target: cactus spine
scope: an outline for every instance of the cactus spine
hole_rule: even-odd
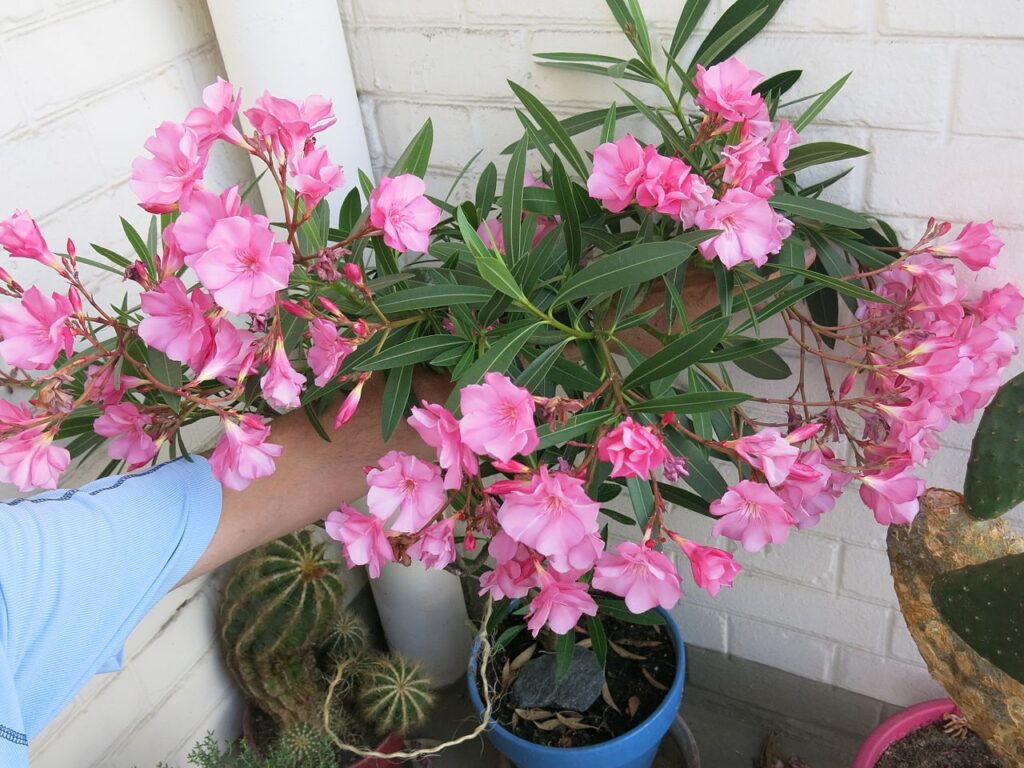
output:
[[[392,655],[377,659],[370,664],[361,678],[361,684],[358,695],[364,719],[384,732],[393,731],[404,733],[424,720],[433,698],[428,682],[422,675],[417,665],[412,664],[400,656]]]

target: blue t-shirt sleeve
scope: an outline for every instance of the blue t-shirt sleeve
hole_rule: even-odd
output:
[[[205,459],[194,456],[191,461],[180,459],[136,474],[104,478],[75,490],[58,490],[27,499],[0,502],[0,648],[16,693],[25,735],[31,740],[95,673],[116,668],[126,638],[142,617],[188,573],[207,547],[220,520],[221,488]],[[0,727],[5,713],[0,709]]]

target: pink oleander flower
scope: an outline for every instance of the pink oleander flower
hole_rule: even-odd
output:
[[[67,449],[53,444],[54,434],[40,426],[29,429],[0,442],[0,481],[15,485],[21,493],[37,489],[55,490],[60,475],[67,469],[70,461],[70,454]]]
[[[701,176],[693,172],[687,164],[677,158],[670,158],[658,154],[655,147],[650,145],[644,148],[645,169],[643,178],[636,189],[636,203],[642,207],[651,208],[680,221],[688,228],[693,226],[697,211],[711,203],[713,199],[712,191]]]
[[[189,366],[196,371],[195,381],[204,381],[214,379],[232,385],[240,375],[252,372],[252,363],[250,349],[255,337],[250,331],[237,328],[225,318],[221,318],[211,325],[211,339],[197,355],[189,360]]]
[[[593,616],[597,614],[598,606],[589,594],[587,585],[577,581],[563,581],[546,574],[541,577],[541,589],[530,603],[527,615],[527,626],[535,638],[546,624],[555,634],[562,635],[574,628],[582,615]]]
[[[341,167],[330,163],[330,159],[325,149],[313,149],[300,157],[291,159],[290,168],[293,179],[292,186],[302,201],[307,211],[312,211],[322,199],[335,189],[343,186],[345,177]]]
[[[713,525],[713,535],[722,535],[740,542],[747,552],[760,551],[768,543],[782,543],[788,536],[793,520],[783,500],[767,485],[747,480],[742,480],[728,489],[721,499],[712,502],[710,509],[712,515],[721,518]]]
[[[764,99],[753,91],[764,78],[763,74],[747,69],[736,57],[732,57],[707,69],[699,64],[693,80],[698,92],[695,103],[709,113],[720,115],[728,123],[747,123],[757,135],[766,135],[770,128],[770,120]]]
[[[578,543],[574,545],[564,554],[552,554],[548,559],[548,565],[558,573],[581,573],[591,570],[604,552],[604,542],[599,533],[595,531],[585,535]]]
[[[293,265],[291,251],[286,243],[276,242],[267,219],[261,216],[246,218],[236,216],[220,220],[214,226],[208,238],[208,250],[196,258],[192,265],[199,279],[220,306],[234,313],[264,312],[273,307],[277,291],[286,288]]]
[[[108,365],[91,364],[86,370],[84,388],[90,391],[90,399],[105,406],[117,404],[122,401],[129,390],[143,383],[143,379],[121,373],[119,384],[115,386],[114,369]]]
[[[599,504],[588,497],[583,489],[584,481],[563,472],[551,472],[542,465],[537,473],[527,482],[522,483],[519,488],[507,493],[497,515],[498,523],[512,539],[533,549],[545,556],[557,559],[560,566],[569,564],[570,552],[592,533],[596,533]]]
[[[477,233],[481,240],[488,249],[495,250],[502,254],[505,254],[505,245],[503,235],[503,225],[501,221],[497,219],[488,219],[481,222],[477,229]]]
[[[925,482],[911,473],[909,469],[899,468],[872,475],[866,475],[861,478],[860,496],[862,500],[874,513],[876,521],[883,525],[900,524],[908,524],[913,521],[919,509],[918,497],[925,491]]]
[[[689,561],[694,580],[698,587],[705,589],[712,596],[716,596],[720,592],[722,587],[732,587],[735,576],[742,570],[742,566],[736,562],[732,554],[719,548],[699,545],[689,540],[679,539],[680,545]]]
[[[218,221],[232,217],[251,218],[252,214],[248,206],[242,201],[238,185],[227,188],[218,195],[198,188],[180,202],[181,214],[173,225],[173,241],[184,254],[184,263],[191,266],[199,255],[206,251],[208,237]]]
[[[632,135],[628,134],[616,141],[600,145],[594,150],[593,170],[587,181],[588,191],[591,197],[600,200],[610,212],[620,212],[632,203],[638,185],[643,181],[646,168],[644,151]]]
[[[394,530],[405,533],[415,532],[428,523],[447,501],[438,466],[402,452],[390,451],[379,460],[379,468],[373,468],[367,474],[368,493],[367,506],[371,515],[387,520],[397,511],[397,516],[391,526]]]
[[[957,279],[953,265],[937,260],[926,252],[909,257],[900,266],[901,270],[912,276],[914,297],[925,307],[939,307],[961,301],[966,292],[966,287]]]
[[[876,407],[881,410],[889,428],[888,438],[894,443],[898,451],[907,452],[916,463],[925,463],[938,447],[934,435],[948,427],[951,420],[950,415],[927,399],[922,398],[900,406],[879,402]]]
[[[316,318],[310,323],[309,327],[312,344],[307,353],[307,360],[315,375],[314,383],[317,387],[322,387],[336,376],[339,369],[345,358],[353,351],[354,347],[352,343],[339,335],[337,326],[323,318]]]
[[[137,157],[132,164],[133,171],[130,186],[140,200],[140,206],[151,213],[166,213],[174,210],[180,201],[189,194],[202,178],[205,169],[206,155],[200,151],[198,138],[192,130],[182,125],[164,121],[156,130],[155,134],[145,142],[145,149],[152,154],[151,158]]]
[[[413,406],[407,422],[427,445],[437,450],[438,462],[441,468],[445,470],[444,488],[451,491],[462,487],[464,475],[475,476],[479,473],[479,463],[477,457],[469,447],[463,442],[459,423],[451,413],[441,405],[424,402],[422,408]]]
[[[661,466],[669,455],[660,437],[648,426],[640,424],[628,417],[600,439],[597,447],[599,460],[612,463],[611,477],[633,477],[648,478],[651,472]]]
[[[724,230],[714,237],[699,244],[700,251],[706,260],[710,261],[716,256],[728,269],[748,260],[759,267],[766,263],[769,255],[780,251],[783,241],[793,229],[788,220],[775,213],[767,201],[743,189],[731,188],[725,192],[722,199],[698,211],[695,217],[695,225],[702,230]]]
[[[370,221],[374,227],[383,231],[383,238],[386,245],[400,252],[413,251],[425,253],[428,249],[430,232],[441,219],[441,210],[425,197],[425,185],[422,179],[412,174],[403,174],[394,178],[384,177],[370,195]]]
[[[235,94],[232,84],[218,77],[217,81],[204,88],[202,95],[204,106],[193,108],[185,118],[184,125],[192,130],[197,137],[200,150],[204,152],[219,138],[241,146],[246,144],[245,140],[233,123],[239,107],[241,93]]]
[[[423,536],[408,548],[408,554],[414,559],[421,561],[426,568],[441,570],[454,561],[456,557],[454,534],[454,527],[457,520],[453,517],[446,517],[425,529]]]
[[[960,342],[953,338],[934,338],[923,342],[908,354],[909,363],[893,370],[924,388],[930,399],[937,399],[943,402],[957,396],[968,387],[973,373],[973,366],[971,361],[960,356]]]
[[[330,537],[342,543],[342,551],[349,568],[365,564],[370,578],[379,578],[382,566],[395,560],[393,549],[384,529],[385,521],[372,515],[363,515],[348,505],[343,503],[339,510],[330,512],[324,523],[325,530]]]
[[[15,210],[11,217],[6,220],[0,222],[0,244],[11,256],[32,259],[40,263],[63,272],[64,268],[59,258],[51,252],[36,222],[27,211]]]
[[[267,371],[260,380],[261,390],[266,401],[279,412],[300,406],[300,396],[305,384],[305,377],[295,371],[290,362],[283,345],[279,340],[275,345]]]
[[[819,522],[821,515],[832,510],[845,485],[852,479],[850,475],[840,470],[834,461],[834,457],[826,447],[801,453],[799,459],[792,467],[789,475],[784,483],[776,489],[777,495],[785,501],[796,526],[801,529],[814,526]]]
[[[463,417],[460,422],[460,430],[463,443],[477,454],[487,454],[501,461],[509,461],[517,454],[529,454],[536,448],[539,439],[534,419],[535,403],[529,391],[513,384],[506,375],[489,371],[484,377],[484,384],[465,386],[460,393],[460,404]]]
[[[271,475],[275,470],[275,460],[283,450],[282,446],[266,442],[272,430],[256,414],[244,414],[237,422],[222,418],[225,430],[210,458],[211,468],[215,477],[226,487],[235,490],[243,490],[254,480]]]
[[[255,105],[244,113],[257,132],[278,155],[286,154],[292,156],[302,151],[308,139],[336,123],[330,100],[318,95],[310,96],[300,104],[288,99],[276,97],[265,91],[263,95],[256,100]]]
[[[766,428],[753,435],[745,436],[729,443],[746,462],[763,473],[769,485],[773,487],[780,485],[787,477],[790,470],[800,453],[799,449],[783,438],[776,428]]]
[[[999,288],[982,292],[982,297],[970,305],[973,311],[986,323],[992,323],[998,330],[1010,330],[1016,328],[1021,314],[1024,310],[1024,296],[1014,284],[1007,284]]]
[[[0,432],[6,432],[14,428],[19,428],[32,421],[35,417],[27,403],[22,402],[18,403],[13,403],[6,400],[0,399]]]
[[[126,402],[107,406],[102,415],[95,420],[94,429],[97,434],[112,439],[107,448],[110,458],[124,460],[130,465],[144,464],[153,458],[158,451],[158,445],[146,431],[146,427],[153,423],[152,415],[141,412],[135,404]]]
[[[166,277],[155,290],[143,292],[140,299],[142,310],[145,316],[139,325],[139,335],[146,344],[162,352],[171,360],[186,363],[195,359],[210,342],[212,335],[204,314],[209,307],[209,301],[197,287],[189,296],[182,280],[176,277]]]
[[[495,599],[512,599],[525,597],[533,587],[538,586],[538,572],[534,563],[534,557],[525,546],[516,542],[504,532],[499,530],[493,536],[488,547],[488,552],[495,560],[496,564],[493,570],[485,572],[481,577],[479,595],[489,594]]]
[[[977,271],[986,267],[992,267],[994,262],[1004,245],[1003,241],[993,233],[993,223],[991,220],[982,224],[968,223],[954,241],[933,248],[932,251],[939,254],[959,258],[970,270]]]
[[[174,234],[175,222],[171,222],[165,226],[161,235],[161,239],[163,246],[162,253],[155,255],[157,270],[160,279],[172,276],[185,265],[185,254],[178,244]]]
[[[602,555],[595,568],[592,583],[592,587],[623,597],[628,609],[636,615],[660,606],[668,611],[678,602],[682,594],[680,578],[675,566],[666,555],[642,544],[631,542],[622,542],[615,547],[615,553],[607,552]]]
[[[9,365],[21,368],[39,370],[49,368],[62,350],[71,358],[74,340],[68,321],[73,312],[71,302],[63,295],[54,292],[48,298],[34,286],[26,290],[19,304],[7,303],[0,306],[0,352]]]

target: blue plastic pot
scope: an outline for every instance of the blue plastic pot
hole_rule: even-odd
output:
[[[674,722],[681,703],[685,674],[685,648],[682,636],[676,623],[666,611],[657,609],[665,620],[676,649],[677,670],[669,690],[655,711],[630,731],[603,743],[577,748],[559,748],[536,744],[516,736],[493,720],[485,734],[493,745],[519,768],[648,768],[652,765],[661,741]],[[478,716],[482,714],[484,707],[477,686],[478,671],[479,639],[473,645],[468,668],[468,686],[471,699]]]

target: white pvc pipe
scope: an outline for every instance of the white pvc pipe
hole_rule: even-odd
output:
[[[277,96],[299,101],[314,93],[332,99],[337,123],[317,136],[318,146],[328,149],[332,161],[344,168],[346,185],[328,197],[333,216],[337,213],[345,194],[358,183],[358,168],[372,177],[368,147],[337,0],[304,0],[300,3],[266,0],[206,0],[229,81],[243,90],[243,110],[266,90]],[[268,175],[260,182],[260,191],[270,220],[280,220],[283,214],[277,189]],[[263,168],[254,166],[258,174]]]

